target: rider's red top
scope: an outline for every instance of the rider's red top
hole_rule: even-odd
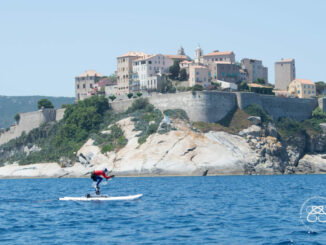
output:
[[[101,176],[101,174],[104,178],[109,179],[112,177],[110,176],[108,177],[103,170],[95,170],[94,173],[96,176]]]

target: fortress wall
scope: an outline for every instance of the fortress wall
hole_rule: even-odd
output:
[[[216,92],[205,91],[201,92],[187,92],[174,94],[170,94],[158,95],[154,97],[149,97],[149,102],[159,109],[163,111],[167,109],[182,109],[187,112],[188,116],[191,121],[195,121],[216,122],[222,119],[233,109],[237,106],[236,95],[232,93],[224,92]]]
[[[119,113],[123,112],[129,108],[132,104],[134,100],[132,99],[128,99],[126,100],[114,101],[109,103],[110,108],[114,110],[114,111]]]
[[[322,111],[326,113],[326,98],[319,98],[318,100],[318,104],[319,106],[322,110]]]
[[[6,143],[12,139],[19,137],[23,132],[28,133],[33,129],[38,127],[43,123],[56,120],[56,110],[54,109],[45,109],[41,110],[32,112],[20,113],[20,119],[18,125],[12,126],[11,126],[9,131],[0,134],[0,145]]]
[[[276,120],[281,117],[288,117],[298,121],[301,121],[310,118],[312,112],[318,105],[317,99],[282,98],[269,95],[264,95],[246,92],[235,92],[235,93],[211,91],[203,91],[201,92],[187,92],[172,94],[159,94],[155,96],[148,96],[149,102],[159,109],[163,111],[167,109],[181,109],[185,110],[192,121],[216,122],[224,118],[231,110],[237,106],[243,110],[249,105],[256,104],[265,110]],[[133,100],[126,100],[110,103],[113,109],[118,112],[124,111],[132,104]],[[325,104],[324,108],[326,109],[326,99],[319,102],[319,106]]]
[[[310,99],[288,98],[283,98],[270,95],[264,95],[252,93],[240,92],[236,92],[237,98],[238,107],[243,110],[248,106],[252,104],[257,104],[272,116],[274,120],[276,120],[281,117],[288,117],[298,121],[302,121],[311,117],[312,112],[318,105],[317,99]]]
[[[65,110],[65,108],[60,108],[62,109],[57,109],[56,111],[56,115],[55,120],[57,121],[61,121],[59,120],[63,119]]]

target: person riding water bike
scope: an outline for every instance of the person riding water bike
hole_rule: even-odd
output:
[[[91,178],[95,183],[96,181],[96,185],[95,190],[97,195],[101,194],[100,193],[100,190],[99,185],[103,179],[102,177],[103,177],[107,180],[114,177],[114,175],[107,176],[108,172],[107,168],[102,169],[104,170],[94,170],[91,174]]]

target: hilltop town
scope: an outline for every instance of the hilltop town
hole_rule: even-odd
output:
[[[311,98],[316,97],[316,87],[315,83],[307,79],[296,78],[295,59],[282,59],[275,62],[275,79],[274,84],[271,84],[268,77],[268,68],[264,66],[261,60],[246,58],[241,59],[241,62],[237,62],[233,51],[215,51],[205,54],[202,48],[198,46],[195,51],[194,59],[190,58],[181,46],[176,55],[164,54],[156,54],[152,55],[141,52],[129,52],[117,57],[117,68],[114,74],[109,76],[105,76],[93,70],[88,70],[81,74],[75,78],[75,95],[76,101],[82,100],[98,94],[104,95],[112,100],[122,100],[130,98],[151,95],[158,93],[173,93],[191,90],[248,91],[263,94],[275,95],[279,97],[304,98]]]

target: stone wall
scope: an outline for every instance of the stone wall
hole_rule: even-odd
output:
[[[20,113],[20,119],[18,125],[15,125],[11,126],[9,130],[4,132],[0,134],[0,145],[6,143],[12,139],[19,137],[23,132],[28,133],[33,129],[39,127],[41,124],[52,121],[58,121],[62,119],[64,114],[64,109],[45,109],[37,111],[24,113]]]
[[[182,109],[186,111],[191,121],[217,122],[226,116],[228,112],[237,107],[244,110],[248,105],[257,104],[265,110],[276,120],[281,117],[288,117],[300,121],[310,118],[312,112],[318,105],[317,99],[282,98],[269,95],[264,95],[252,93],[237,92],[235,93],[208,91],[204,91],[200,92],[188,92],[172,94],[164,94],[147,97],[150,103],[161,110],[172,109]],[[111,103],[111,106],[115,111],[120,112],[124,111],[132,104],[133,100],[131,98],[130,100],[118,101]],[[326,110],[326,100],[323,108]],[[319,104],[323,104],[323,100]]]
[[[252,104],[256,104],[268,112],[272,116],[274,120],[276,120],[281,117],[288,117],[298,121],[301,121],[307,119],[311,116],[312,112],[318,105],[317,99],[310,99],[288,98],[283,98],[270,95],[264,95],[253,93],[236,92],[238,106],[240,109],[244,109],[248,106]]]

